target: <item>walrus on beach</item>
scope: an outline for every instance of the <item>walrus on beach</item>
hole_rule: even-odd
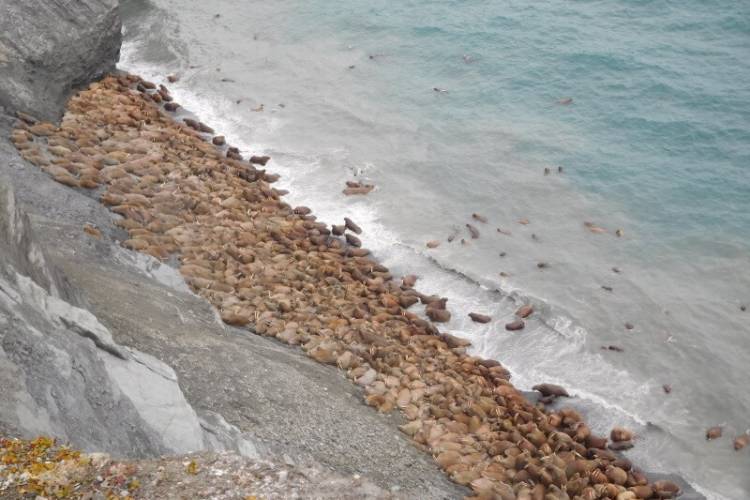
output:
[[[538,384],[532,387],[532,389],[541,393],[545,397],[553,396],[554,397],[570,397],[567,391],[561,386],[554,384],[545,383],[541,384]]]

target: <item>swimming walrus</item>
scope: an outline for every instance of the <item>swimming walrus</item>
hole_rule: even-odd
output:
[[[480,323],[485,324],[483,323],[488,323],[492,320],[490,316],[479,313],[476,313],[472,312],[467,315],[475,322]]]
[[[480,234],[477,228],[472,225],[467,223],[466,226],[469,231],[471,235],[472,239],[478,239],[480,235]]]

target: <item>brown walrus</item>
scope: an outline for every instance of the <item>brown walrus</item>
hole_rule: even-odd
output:
[[[738,451],[746,447],[750,442],[750,434],[746,433],[742,435],[735,438],[733,443],[734,451]]]
[[[477,313],[472,312],[467,315],[475,322],[484,324],[488,323],[492,320],[490,316],[478,313]]]
[[[538,384],[532,387],[532,390],[535,390],[539,392],[545,397],[551,396],[556,397],[570,397],[568,392],[561,386],[554,384],[544,383],[542,384]]]
[[[484,216],[481,215],[477,213],[472,213],[472,218],[478,221],[483,223],[487,223],[488,221],[488,219]]]
[[[412,288],[416,283],[418,279],[417,275],[409,274],[411,275],[407,275],[402,278],[402,285],[407,288]]]
[[[716,439],[722,436],[723,432],[723,428],[720,426],[715,426],[706,430],[706,440],[711,440]]]
[[[353,232],[357,234],[361,234],[362,233],[362,229],[353,221],[350,218],[346,217],[344,218],[345,226],[346,228]]]
[[[478,239],[480,235],[480,234],[477,228],[472,225],[467,223],[466,226],[469,231],[471,235],[472,239]]]
[[[519,319],[508,323],[505,325],[505,329],[509,331],[516,331],[521,330],[523,329],[525,325],[524,321]]]
[[[270,156],[256,156],[254,155],[249,158],[250,163],[259,164],[264,167],[270,159]]]

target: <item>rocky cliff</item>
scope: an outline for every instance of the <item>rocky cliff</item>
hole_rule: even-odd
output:
[[[113,71],[119,58],[121,39],[121,22],[118,12],[118,0],[0,0],[0,106],[9,111],[21,110],[45,119],[53,119],[60,116],[66,99],[77,86],[84,85],[103,73]]]
[[[95,200],[96,193],[64,187],[21,158],[8,139],[17,111],[56,121],[71,90],[116,67],[120,43],[120,26],[116,0],[0,0],[0,437],[32,438],[40,433],[69,442],[76,448],[136,459],[190,451],[233,453],[241,465],[269,459],[280,476],[308,466],[345,475],[362,474],[387,490],[409,498],[457,498],[467,491],[449,482],[432,461],[395,430],[396,416],[383,417],[361,403],[361,392],[330,366],[324,366],[275,341],[224,325],[209,304],[189,291],[178,272],[150,257],[123,249],[120,243],[127,235],[112,223],[118,218]],[[354,483],[344,483],[337,491],[351,490],[353,497],[381,496],[358,493]],[[4,496],[2,472],[0,465],[0,497]],[[6,448],[25,447],[6,442]],[[283,487],[276,497],[284,497]]]
[[[88,311],[74,305],[74,294],[56,269],[50,265],[44,251],[36,241],[28,218],[19,208],[7,182],[0,181],[0,302],[0,402],[0,435],[46,435],[55,436],[87,448],[105,448],[124,457],[200,450],[204,448],[201,427],[195,412],[186,401],[177,383],[177,377],[170,367],[153,357],[115,344],[109,331]]]

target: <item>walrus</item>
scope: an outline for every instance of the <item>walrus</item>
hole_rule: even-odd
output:
[[[441,243],[437,240],[431,240],[426,243],[426,247],[432,249],[437,248],[440,244]]]
[[[573,103],[573,98],[567,97],[568,98],[564,98],[557,101],[557,104],[564,105],[569,105]]]
[[[545,176],[550,175],[551,171],[549,167],[545,167],[544,170],[544,174]]]
[[[213,144],[218,146],[222,146],[226,144],[226,141],[224,136],[215,136],[214,138],[213,136],[212,142]]]
[[[628,429],[621,427],[615,427],[611,430],[610,437],[613,442],[630,441],[634,438],[633,432]]]
[[[407,288],[412,288],[416,283],[418,279],[417,275],[409,274],[411,275],[407,275],[402,278],[402,285]]]
[[[492,320],[490,316],[479,313],[476,313],[472,312],[467,315],[475,322],[484,324],[488,323]]]
[[[607,346],[602,346],[601,349],[605,350],[609,350],[617,352],[622,352],[625,350],[624,349],[618,346],[613,345],[609,345]]]
[[[671,498],[679,496],[681,492],[680,487],[676,484],[670,481],[666,480],[660,480],[654,482],[652,486],[657,496],[661,498]]]
[[[264,166],[267,164],[270,159],[270,156],[258,156],[254,155],[249,158],[250,163],[257,164]]]
[[[735,438],[733,443],[734,451],[738,451],[746,447],[750,442],[750,431],[746,431],[746,433],[742,435]]]
[[[431,321],[436,322],[446,322],[450,321],[451,315],[447,310],[443,309],[438,309],[428,308],[426,310],[426,314]]]
[[[472,213],[472,218],[478,221],[483,223],[487,223],[488,221],[486,217],[481,215],[481,214],[476,213]]]
[[[617,442],[613,442],[608,445],[608,448],[614,451],[622,451],[630,449],[634,447],[634,443],[631,441],[621,441]]]
[[[533,306],[528,304],[520,307],[515,313],[515,315],[521,318],[526,318],[531,315],[534,311]]]
[[[174,102],[165,102],[164,107],[165,110],[171,112],[176,112],[179,107],[180,109],[180,105]]]
[[[506,324],[504,328],[508,331],[515,331],[522,330],[525,326],[525,324],[523,320],[519,319],[520,320],[515,320]]]
[[[200,130],[200,123],[196,120],[188,118],[184,118],[183,121],[186,125],[195,130]]]
[[[353,195],[366,195],[374,189],[374,185],[362,185],[364,186],[352,187],[347,187],[343,189],[342,193],[348,196]]]
[[[346,228],[353,232],[357,234],[361,234],[362,233],[362,229],[348,217],[344,217],[345,226]]]
[[[672,388],[670,384],[664,384],[662,387],[663,389],[666,394],[670,394],[672,392]]]
[[[706,430],[706,440],[711,440],[716,439],[722,436],[723,432],[723,430],[722,426],[715,426]]]
[[[346,233],[345,237],[347,242],[351,245],[355,247],[361,247],[361,240],[354,235],[350,233]]]
[[[541,393],[545,397],[553,396],[554,397],[570,397],[568,392],[561,386],[554,384],[545,383],[541,384],[538,384],[532,387],[532,389]]]
[[[480,235],[480,234],[477,228],[472,225],[467,223],[466,226],[469,231],[471,235],[472,239],[478,239]]]

